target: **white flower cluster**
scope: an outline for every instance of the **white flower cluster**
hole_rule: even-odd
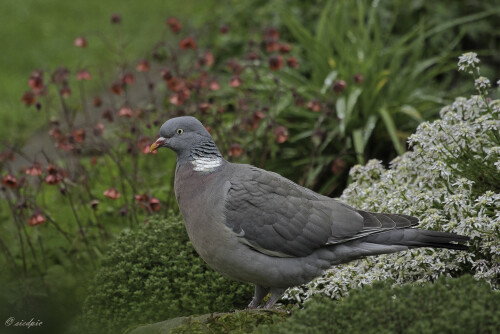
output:
[[[475,80],[475,86],[477,90],[485,90],[491,87],[491,84],[488,78],[481,76]]]
[[[464,54],[459,57],[458,68],[459,71],[465,71],[470,70],[476,68],[476,67],[479,63],[480,62],[477,56],[477,53],[471,52],[469,52]]]
[[[484,96],[473,96],[469,98],[457,98],[453,104],[442,109],[438,120],[421,124],[409,140],[414,149],[393,160],[389,169],[385,169],[379,161],[372,160],[365,166],[356,166],[350,171],[353,181],[340,198],[351,205],[360,209],[377,212],[404,213],[420,218],[420,228],[452,232],[472,237],[470,251],[461,251],[421,248],[398,253],[363,259],[333,268],[320,277],[306,285],[289,289],[283,298],[301,302],[316,294],[325,294],[335,299],[341,298],[351,289],[380,280],[391,278],[397,283],[430,281],[442,275],[466,272],[489,281],[495,289],[500,287],[500,99],[486,104]],[[470,56],[462,60],[475,66],[475,58]]]

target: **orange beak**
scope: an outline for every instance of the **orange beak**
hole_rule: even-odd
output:
[[[165,143],[166,139],[162,137],[159,137],[150,147],[150,153],[154,151],[158,148],[162,146]]]

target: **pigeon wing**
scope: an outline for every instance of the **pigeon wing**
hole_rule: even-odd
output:
[[[258,251],[271,256],[290,257],[307,256],[320,247],[360,237],[365,233],[365,219],[363,215],[353,208],[331,198],[320,195],[306,188],[300,186],[277,174],[246,165],[237,165],[239,169],[228,182],[225,203],[225,210],[226,224],[240,239],[244,243]],[[373,229],[376,224],[372,221]]]

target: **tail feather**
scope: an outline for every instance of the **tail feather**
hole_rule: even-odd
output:
[[[410,248],[426,247],[451,249],[460,250],[467,250],[469,247],[463,244],[471,238],[465,236],[447,232],[442,232],[408,228],[406,229],[400,229],[392,230],[371,235],[363,238],[363,241],[383,245],[397,245],[406,246]]]

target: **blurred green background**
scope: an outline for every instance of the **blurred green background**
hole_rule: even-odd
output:
[[[80,64],[92,68],[107,63],[115,57],[105,40],[115,31],[119,29],[124,38],[124,56],[130,61],[143,57],[153,44],[159,39],[166,28],[165,21],[169,16],[175,16],[188,24],[199,25],[217,3],[210,0],[171,1],[151,0],[142,1],[120,0],[99,1],[27,0],[2,0],[0,4],[0,44],[2,48],[0,55],[0,144],[6,140],[13,141],[26,139],[36,128],[43,116],[34,112],[21,103],[21,98],[24,91],[28,90],[27,81],[32,70],[37,69],[50,71],[59,66],[73,67]],[[87,49],[83,50],[73,46],[74,40],[79,36],[86,36],[88,43]],[[122,25],[110,25],[110,18],[113,13],[119,13],[122,18]]]

